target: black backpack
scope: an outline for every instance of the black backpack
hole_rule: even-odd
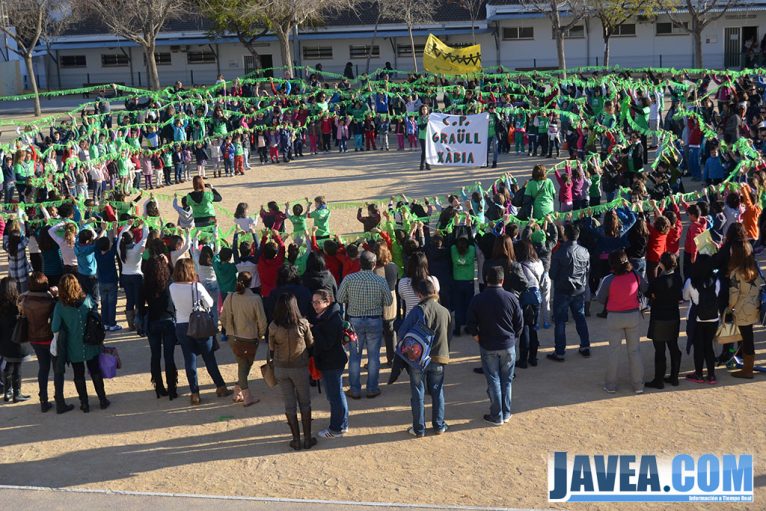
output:
[[[697,319],[702,321],[718,319],[719,315],[718,301],[716,291],[715,280],[707,281],[704,286],[699,288],[698,291],[699,296],[698,303],[695,308]]]
[[[104,343],[105,337],[105,331],[101,317],[94,307],[88,311],[83,338],[83,342],[88,345],[100,346]]]

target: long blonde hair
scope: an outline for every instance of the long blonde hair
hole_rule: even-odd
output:
[[[66,223],[64,226],[64,234],[63,238],[69,246],[74,246],[76,238],[77,230],[77,226],[73,223]]]

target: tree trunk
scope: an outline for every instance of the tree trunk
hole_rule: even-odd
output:
[[[29,82],[34,96],[34,115],[37,117],[41,116],[41,106],[40,102],[38,86],[34,70],[34,66],[32,57],[31,53],[24,56],[24,60],[29,78]]]
[[[610,34],[604,31],[603,35],[604,47],[603,61],[602,65],[606,67],[610,66],[609,65],[610,49]]]
[[[372,39],[370,45],[370,49],[367,56],[366,61],[366,69],[365,73],[369,76],[370,69],[370,65],[372,49],[374,45],[377,35],[378,27],[380,19],[380,16],[377,17],[374,29]]]
[[[558,62],[558,66],[562,71],[562,77],[566,80],[566,65],[564,44],[564,40],[562,32],[558,8],[555,1],[551,0],[551,13],[550,15],[553,29],[556,41],[556,46]]]
[[[414,66],[414,73],[418,73],[417,59],[415,51],[414,39],[411,26],[408,26],[408,29],[411,46],[412,55]]]
[[[282,60],[282,64],[286,71],[292,78],[293,74],[293,64],[289,36],[289,30],[285,31],[281,29],[275,31],[280,43],[280,52]]]
[[[144,47],[148,77],[148,84],[152,90],[160,90],[160,84],[155,55],[155,49],[154,45]]]
[[[473,45],[476,45],[475,26],[475,20],[472,15],[471,22],[471,33]]]
[[[696,19],[692,16],[692,31],[694,48],[693,61],[693,67],[697,69],[702,69],[703,65],[702,44],[702,31],[704,27],[700,25]]]

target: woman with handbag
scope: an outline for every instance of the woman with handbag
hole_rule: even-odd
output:
[[[335,303],[330,291],[326,289],[319,289],[313,293],[312,304],[315,314],[311,329],[314,340],[313,354],[317,368],[322,374],[322,379],[326,397],[330,406],[330,423],[328,427],[319,431],[318,436],[327,439],[340,438],[348,431],[348,409],[347,400],[343,391],[342,376],[349,358],[343,346],[344,327],[339,305]]]
[[[146,325],[140,327],[145,328],[151,352],[150,366],[151,380],[154,385],[157,398],[168,396],[171,401],[178,397],[177,390],[177,368],[174,357],[175,348],[177,341],[174,322],[175,312],[169,289],[171,278],[170,268],[164,255],[151,257],[144,265],[144,275],[143,290],[138,309],[140,317],[146,319]],[[164,358],[167,389],[163,382],[161,366],[161,358]]]
[[[190,329],[204,329],[204,314],[208,314],[209,324],[213,324],[208,311],[215,303],[202,285],[197,280],[194,263],[191,259],[185,258],[177,261],[173,273],[173,282],[169,288],[172,301],[175,308],[176,335],[181,345],[185,363],[185,369],[191,392],[190,400],[192,405],[200,405],[199,385],[197,375],[197,356],[201,354],[207,370],[216,386],[216,394],[219,398],[232,395],[232,390],[228,389],[219,369],[214,352],[213,336],[215,327],[209,332],[207,336],[198,338],[187,335]]]
[[[309,323],[301,315],[294,295],[287,293],[278,295],[273,314],[273,319],[268,328],[269,350],[273,362],[275,376],[282,392],[287,420],[292,434],[290,445],[294,450],[309,449],[318,442],[311,434],[311,411],[309,373],[309,352],[313,344],[313,338]],[[300,408],[305,442],[300,442],[300,432],[297,415],[298,408]]]
[[[50,347],[53,336],[51,328],[51,320],[56,301],[50,291],[49,282],[45,274],[41,272],[33,272],[29,279],[29,291],[20,296],[19,303],[20,314],[25,317],[28,324],[27,339],[36,354],[38,363],[38,381],[41,412],[47,412],[52,406],[48,401],[48,379],[53,363]],[[72,410],[75,406],[65,403],[63,394],[64,374],[54,371],[54,398],[56,406],[56,413],[61,414]]]
[[[677,257],[673,254],[666,252],[660,256],[658,269],[660,274],[649,284],[648,297],[651,306],[650,321],[647,337],[652,339],[655,351],[654,362],[654,379],[645,383],[645,387],[663,389],[666,382],[675,387],[679,385],[678,375],[680,370],[681,357],[682,353],[678,345],[678,340],[681,322],[679,304],[682,299],[682,292],[683,284],[677,270]],[[670,354],[670,376],[666,378],[665,373],[667,366],[665,354],[666,346]]]
[[[737,326],[742,337],[741,349],[743,358],[743,369],[732,373],[732,377],[750,379],[754,377],[753,371],[755,358],[753,327],[755,323],[759,321],[760,289],[764,285],[764,281],[759,272],[757,263],[754,257],[750,243],[745,243],[741,245],[732,245],[728,267],[730,281],[728,307],[732,312],[735,325]]]
[[[609,339],[609,357],[604,388],[607,393],[612,394],[616,392],[620,348],[623,338],[626,340],[631,383],[636,394],[642,394],[644,387],[644,371],[640,351],[640,336],[638,328],[641,320],[640,309],[640,296],[648,287],[646,281],[635,272],[624,250],[617,250],[609,255],[609,262],[612,272],[603,278],[598,289],[596,299],[603,304],[608,313],[607,326],[610,332]]]
[[[224,301],[221,316],[221,322],[229,338],[229,342],[238,365],[238,383],[234,389],[234,402],[242,403],[246,407],[256,403],[260,400],[253,397],[249,389],[248,378],[251,369],[254,362],[259,342],[266,334],[267,323],[265,311],[261,297],[252,292],[251,287],[252,274],[246,271],[238,273],[235,292],[228,294]]]
[[[88,314],[95,306],[94,301],[84,293],[76,276],[70,273],[62,276],[59,282],[59,301],[54,308],[51,328],[54,334],[64,332],[66,339],[65,347],[57,344],[58,366],[63,362],[71,363],[74,374],[74,382],[81,404],[80,408],[85,414],[90,411],[85,378],[85,370],[86,364],[99,400],[100,408],[105,409],[111,404],[105,395],[104,382],[99,364],[100,345],[89,344],[85,342],[85,327],[87,323]]]
[[[30,355],[25,339],[22,344],[14,341],[14,329],[17,325],[19,311],[17,307],[17,302],[19,297],[17,283],[12,277],[5,277],[0,282],[0,355],[4,358],[6,363],[3,373],[4,396],[2,401],[15,403],[29,400],[30,396],[21,394],[21,380],[20,369],[22,361]]]

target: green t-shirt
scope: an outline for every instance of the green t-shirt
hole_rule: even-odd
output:
[[[293,227],[293,236],[306,233],[307,221],[305,215],[289,215],[288,220],[292,223]]]
[[[235,156],[243,156],[244,154],[244,149],[242,144],[240,143],[235,143],[234,146],[234,152]]]
[[[547,178],[541,181],[532,180],[527,183],[524,195],[533,197],[533,216],[537,221],[554,212],[554,205],[555,191],[553,182]]]
[[[469,245],[466,253],[461,255],[458,251],[456,244],[450,247],[451,255],[453,275],[453,279],[457,281],[473,281],[475,272],[474,269],[476,250],[475,246]]]
[[[118,174],[121,178],[127,177],[130,170],[130,160],[127,158],[121,158],[116,161],[117,166]]]
[[[191,194],[187,194],[187,203],[192,209],[192,213],[194,218],[210,217],[215,216],[215,212],[213,204],[214,194],[210,191],[205,191],[202,196],[202,200],[198,203],[192,198]]]
[[[601,174],[593,174],[591,177],[591,184],[589,188],[589,197],[600,197],[601,194],[600,191]]]
[[[538,117],[538,126],[537,130],[538,134],[547,134],[547,131],[549,123],[549,119],[546,117]]]
[[[603,110],[604,106],[604,98],[601,96],[592,96],[590,100],[590,105],[593,112],[594,116],[600,115]]]
[[[325,237],[330,235],[329,227],[330,211],[328,208],[324,207],[323,208],[317,209],[311,212],[310,216],[314,222],[314,224],[317,228],[316,236],[321,237]]]
[[[228,293],[232,293],[236,290],[237,271],[236,264],[229,262],[221,262],[220,257],[217,253],[213,259],[213,266],[214,270],[221,294]]]
[[[650,107],[643,107],[640,112],[636,115],[635,120],[636,125],[645,130],[649,129],[648,128],[648,118],[650,111]]]

